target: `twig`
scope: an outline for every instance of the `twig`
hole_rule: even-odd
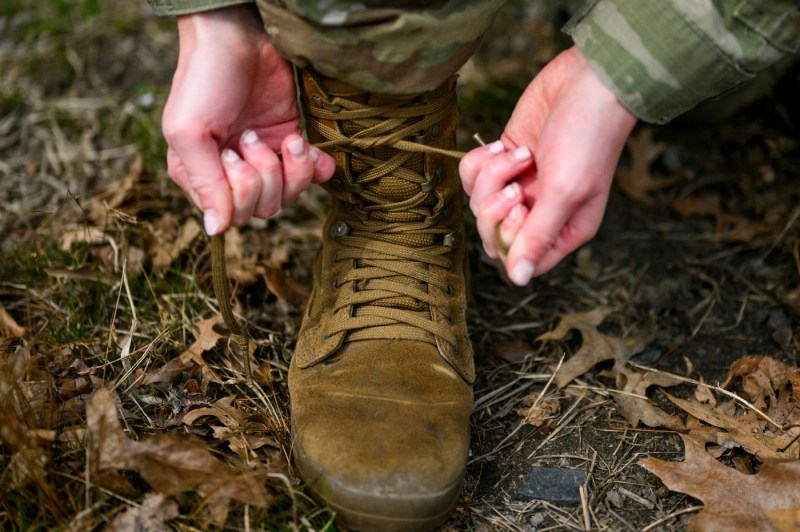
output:
[[[587,500],[586,487],[584,483],[579,486],[579,493],[582,507],[584,530],[589,531],[591,530],[591,524]]]
[[[705,507],[702,505],[698,505],[679,510],[668,515],[655,521],[641,530],[641,532],[647,532],[672,519],[678,516],[695,511],[701,510]]]
[[[692,384],[714,390],[733,399],[754,412],[783,433],[785,433],[785,429],[766,414],[761,411],[749,402],[736,394],[716,385],[711,385],[689,378],[634,363],[629,361],[629,365],[645,371],[649,371],[669,376],[683,382]]]
[[[649,510],[651,510],[654,508],[654,504],[650,501],[630,491],[625,488],[621,486],[616,489],[620,492],[619,493],[628,498],[638,503]]]

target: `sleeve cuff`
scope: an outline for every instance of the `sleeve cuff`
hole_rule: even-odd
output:
[[[147,0],[156,15],[161,16],[173,16],[189,14],[212,10],[237,5],[254,3],[256,0]]]
[[[754,77],[753,73],[743,69],[686,20],[667,2],[638,2],[622,0],[600,0],[576,15],[565,28],[594,70],[627,108],[640,119],[649,122],[663,124],[690,109],[703,100],[716,96]]]

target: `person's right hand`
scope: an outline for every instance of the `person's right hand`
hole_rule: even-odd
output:
[[[279,56],[271,44],[253,6],[243,5],[178,17],[180,43],[179,59],[162,122],[163,133],[168,144],[167,162],[169,175],[204,213],[204,226],[209,235],[220,234],[231,224],[242,225],[253,216],[263,218],[271,216],[308,186],[311,181],[324,182],[333,175],[334,161],[330,156],[308,144],[300,135],[294,75],[290,64]],[[282,152],[282,163],[277,153]]]

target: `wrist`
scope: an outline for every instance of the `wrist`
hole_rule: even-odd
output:
[[[255,4],[242,4],[206,11],[178,16],[177,20],[180,48],[182,53],[193,50],[204,44],[220,45],[221,44],[246,45],[255,41],[264,40],[267,36]]]

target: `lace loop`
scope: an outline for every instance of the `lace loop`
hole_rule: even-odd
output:
[[[437,345],[441,342],[456,345],[449,305],[454,290],[440,270],[452,271],[453,263],[448,256],[454,249],[453,229],[443,223],[454,214],[436,190],[443,180],[441,166],[426,176],[425,158],[432,155],[459,158],[464,153],[427,145],[442,134],[443,123],[455,113],[455,95],[453,91],[432,91],[422,96],[373,96],[366,94],[328,94],[311,96],[313,104],[304,109],[308,128],[323,140],[317,147],[339,152],[340,163],[330,187],[335,198],[344,203],[345,221],[338,220],[331,226],[330,233],[342,247],[335,253],[334,267],[340,268],[343,261],[351,261],[348,271],[339,270],[333,283],[335,295],[330,320],[326,320],[323,337],[328,339],[345,332],[345,341],[404,338]]]

